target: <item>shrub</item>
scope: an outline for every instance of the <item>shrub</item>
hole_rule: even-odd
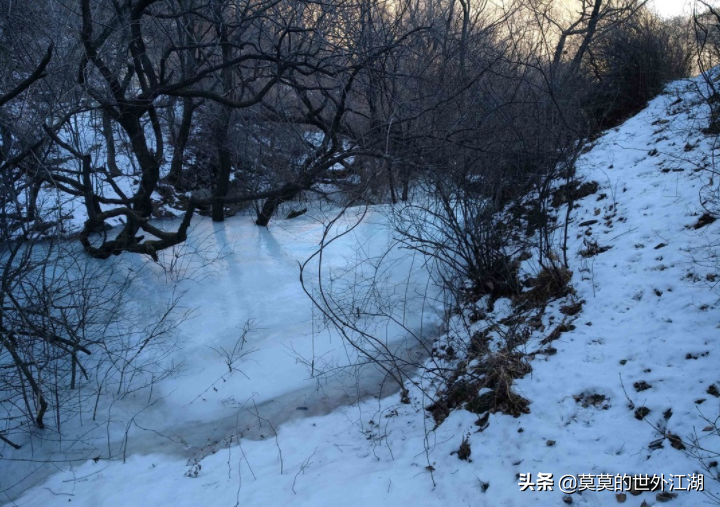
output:
[[[676,22],[664,21],[647,11],[641,11],[632,21],[615,26],[600,39],[584,64],[584,74],[594,82],[584,107],[596,129],[601,129],[613,127],[644,108],[647,102],[662,92],[664,86],[669,82],[690,75],[691,54],[683,26]]]

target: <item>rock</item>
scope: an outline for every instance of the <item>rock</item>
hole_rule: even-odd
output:
[[[571,496],[569,495],[565,495],[562,500],[563,500],[564,503],[570,505],[573,503],[573,500]]]
[[[616,495],[616,499],[618,503],[623,503],[626,501],[627,497],[628,496],[624,493],[617,493]]]

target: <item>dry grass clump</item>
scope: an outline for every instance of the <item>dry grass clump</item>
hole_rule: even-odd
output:
[[[553,193],[552,206],[558,208],[564,204],[570,202],[574,202],[597,192],[599,187],[597,182],[593,181],[581,183],[578,181],[573,181],[569,183],[561,186]]]
[[[501,350],[486,355],[481,364],[474,369],[470,374],[461,376],[459,370],[455,373],[454,377],[439,395],[436,401],[427,408],[438,425],[448,416],[451,410],[458,408],[463,408],[476,414],[501,412],[517,417],[524,413],[529,413],[529,401],[517,393],[513,388],[514,380],[523,377],[532,370],[523,353],[515,351]],[[485,391],[480,395],[481,390]],[[466,378],[471,375],[471,379]]]
[[[579,313],[582,309],[582,307],[585,302],[584,300],[580,300],[570,304],[560,307],[560,313],[569,316],[573,316]]]
[[[459,449],[456,451],[459,459],[467,461],[472,461],[470,460],[471,452],[471,448],[468,436],[465,436],[460,445]]]
[[[572,277],[572,272],[565,268],[560,267],[550,268],[546,267],[533,279],[528,282],[531,289],[516,296],[516,305],[524,307],[544,307],[549,301],[567,296],[573,292],[569,284]]]
[[[586,247],[578,252],[584,258],[590,258],[607,251],[612,247],[608,246],[601,246],[594,240],[584,242]]]
[[[571,331],[575,330],[575,325],[567,323],[563,321],[554,328],[540,343],[542,345],[546,345],[559,338],[562,333]]]

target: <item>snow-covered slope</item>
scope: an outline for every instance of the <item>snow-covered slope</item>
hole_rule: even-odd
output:
[[[720,453],[720,435],[707,429],[720,413],[719,313],[711,244],[717,241],[720,222],[706,224],[700,203],[708,188],[714,156],[713,139],[702,134],[705,116],[693,82],[679,82],[624,125],[601,136],[577,163],[579,178],[599,183],[597,192],[579,201],[570,218],[568,252],[575,294],[551,303],[527,346],[533,372],[516,382],[518,392],[530,401],[530,413],[517,417],[491,413],[486,429],[479,431],[477,415],[464,410],[453,411],[437,429],[424,408],[430,403],[417,388],[411,392],[411,404],[401,404],[398,395],[340,408],[327,415],[292,420],[275,431],[259,418],[256,424],[267,431],[257,440],[244,439],[241,426],[227,445],[213,446],[191,461],[173,455],[136,451],[125,462],[89,461],[70,470],[62,470],[15,501],[19,506],[78,505],[262,506],[300,505],[528,506],[643,504],[699,505],[708,500],[702,493],[677,491],[677,498],[652,492],[616,496],[615,491],[585,491],[566,496],[557,481],[563,475],[661,475],[677,484],[677,475],[705,474],[704,490],[718,495],[717,465],[690,457],[694,435],[702,448]],[[554,491],[520,491],[518,474],[553,473]],[[562,321],[568,330],[551,342],[540,343]],[[465,438],[471,450],[469,459],[460,461],[456,452]],[[560,308],[583,301],[581,311],[571,316]],[[500,301],[494,306],[497,321],[510,306]],[[260,246],[271,239],[257,236]]]

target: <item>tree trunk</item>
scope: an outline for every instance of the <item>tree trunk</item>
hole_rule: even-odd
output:
[[[224,104],[221,108],[219,123],[216,132],[216,140],[218,151],[219,164],[214,195],[216,199],[212,206],[212,220],[219,222],[224,221],[224,205],[221,199],[227,196],[231,167],[230,153],[228,143],[231,114],[231,108]],[[222,10],[223,2],[218,2],[214,4],[215,29],[221,45],[223,63],[231,61],[231,48],[228,40],[227,27],[224,21]],[[232,70],[229,66],[221,69],[221,77],[224,94],[232,96],[233,84]]]
[[[293,199],[302,191],[302,187],[293,183],[286,183],[280,190],[277,196],[266,199],[256,220],[256,225],[267,227],[271,219],[280,205]]]
[[[403,167],[402,172],[402,191],[401,202],[407,202],[409,198],[409,189],[410,173],[407,167]]]
[[[103,134],[106,144],[106,163],[109,174],[113,177],[122,175],[118,167],[116,161],[116,149],[110,114],[106,110],[102,110],[102,116]]]
[[[173,153],[170,170],[167,181],[177,189],[182,188],[182,172],[184,160],[184,155],[191,129],[194,110],[196,107],[191,97],[183,97],[183,101],[182,120],[177,135],[172,137]]]
[[[94,220],[101,211],[100,205],[95,197],[95,195],[92,184],[91,175],[91,154],[84,154],[82,158],[82,176],[84,191],[84,202],[89,219]]]
[[[218,152],[218,170],[216,178],[216,184],[214,193],[214,197],[218,198],[223,198],[227,196],[231,169],[231,161],[230,152],[228,148],[228,134],[230,123],[231,112],[228,107],[224,106],[222,108],[220,123],[216,132],[216,140]],[[218,222],[224,221],[224,204],[220,199],[216,199],[212,205],[212,220]]]
[[[392,205],[397,203],[397,199],[396,195],[394,177],[392,167],[392,163],[388,161],[386,164],[388,175],[389,185]]]
[[[131,143],[131,147],[142,172],[139,188],[135,194],[135,201],[133,205],[133,210],[138,213],[141,217],[146,218],[151,216],[153,209],[151,195],[156,188],[159,180],[159,161],[156,154],[151,152],[148,148],[145,133],[140,121],[143,111],[129,111],[125,110],[119,119],[121,124],[130,138]]]

